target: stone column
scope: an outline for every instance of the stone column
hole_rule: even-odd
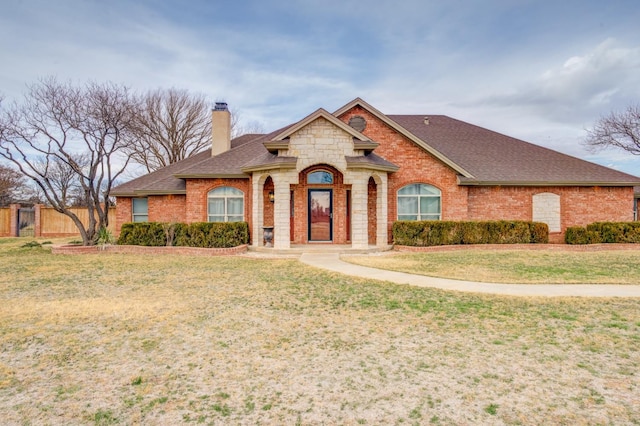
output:
[[[368,248],[368,175],[364,176],[364,174],[352,180],[352,238],[352,248],[362,249],[363,248]]]
[[[254,173],[252,177],[252,247],[259,247],[263,245],[263,212],[264,208],[263,201],[263,175]]]
[[[290,249],[290,180],[286,173],[271,174],[274,184],[274,249]]]
[[[377,214],[376,245],[379,247],[384,247],[388,245],[388,232],[387,228],[388,218],[388,177],[386,173],[379,176],[378,177],[380,181],[379,184],[376,179],[377,189],[377,195],[376,206]]]

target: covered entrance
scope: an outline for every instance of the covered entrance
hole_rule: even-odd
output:
[[[333,198],[331,189],[309,189],[308,200],[308,238],[309,242],[333,242]]]
[[[336,246],[350,244],[351,248],[368,249],[370,244],[386,248],[388,239],[388,174],[397,171],[399,167],[371,153],[379,145],[354,128],[324,110],[320,109],[312,114],[263,143],[269,155],[262,155],[249,165],[242,168],[243,173],[252,174],[252,243],[256,248],[263,245],[262,234],[273,218],[273,249],[289,249],[292,245],[315,244],[321,246],[326,243]]]

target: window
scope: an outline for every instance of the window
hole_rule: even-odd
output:
[[[333,183],[333,174],[327,171],[319,170],[320,171],[315,171],[307,175],[307,184],[329,184]]]
[[[148,222],[148,198],[132,198],[132,222]]]
[[[398,220],[440,220],[441,216],[441,191],[433,186],[425,184],[412,184],[401,188],[398,192]]]
[[[208,222],[238,222],[244,220],[244,195],[242,191],[231,187],[220,187],[209,192],[208,197]]]

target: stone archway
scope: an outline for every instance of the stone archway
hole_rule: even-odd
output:
[[[350,241],[349,224],[351,185],[344,185],[344,177],[342,172],[334,166],[322,163],[310,166],[299,172],[297,184],[291,186],[293,221],[291,225],[293,242],[297,244],[304,244],[317,242],[339,244],[346,244]]]
[[[371,245],[375,245],[377,242],[377,206],[378,202],[377,191],[377,185],[374,178],[370,177],[368,182],[367,199],[367,213],[368,227],[367,225],[368,243]]]

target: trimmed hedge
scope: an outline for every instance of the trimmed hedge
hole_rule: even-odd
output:
[[[578,226],[567,228],[565,235],[565,242],[568,244],[586,244],[609,243],[640,243],[640,222],[596,222],[583,227]]]
[[[421,247],[443,245],[476,244],[506,244],[529,243],[548,243],[548,225],[538,222],[514,221],[396,221],[392,228],[394,244],[400,245]]]
[[[120,236],[118,240],[119,245],[164,246],[181,246],[211,248],[231,248],[249,243],[249,228],[247,222],[201,222],[188,224],[178,223],[141,222],[137,223],[126,223],[122,225]]]

